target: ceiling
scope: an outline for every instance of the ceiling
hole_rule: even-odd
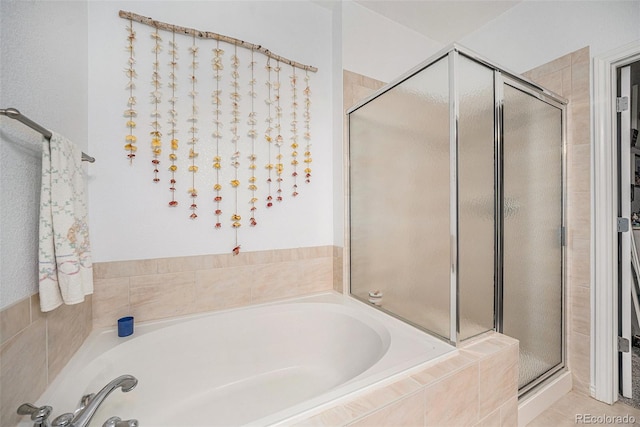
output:
[[[431,39],[446,45],[459,40],[481,27],[521,2],[523,0],[495,0],[491,1],[481,0],[355,0],[356,3],[407,27]]]

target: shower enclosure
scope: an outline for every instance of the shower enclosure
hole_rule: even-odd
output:
[[[564,145],[566,100],[533,83],[500,67],[455,44],[389,84],[349,110],[349,268],[350,292],[355,298],[375,303],[379,308],[455,345],[491,329],[520,340],[520,391],[521,395],[563,368],[565,358],[563,306],[564,261]]]

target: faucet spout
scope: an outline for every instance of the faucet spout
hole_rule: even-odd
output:
[[[102,403],[108,396],[112,392],[117,388],[121,388],[123,392],[129,392],[137,385],[138,381],[133,375],[123,375],[116,378],[110,382],[97,393],[86,405],[86,406],[77,413],[71,422],[72,427],[87,427],[96,411]]]

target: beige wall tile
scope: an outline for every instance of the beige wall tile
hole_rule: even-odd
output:
[[[420,391],[408,397],[404,398],[369,415],[349,425],[360,427],[385,426],[423,427],[425,424],[425,401],[424,392]]]
[[[567,54],[556,59],[548,63],[542,65],[526,72],[522,74],[527,77],[536,82],[538,82],[540,77],[557,71],[571,66],[571,54]]]
[[[504,427],[514,427],[518,425],[518,399],[516,395],[508,401],[500,408],[500,425]]]
[[[477,362],[431,385],[426,388],[426,426],[473,425],[478,421],[479,368]]]
[[[572,331],[585,335],[589,335],[590,331],[590,289],[582,286],[573,286],[571,289],[571,321],[570,326]]]
[[[304,292],[316,292],[325,290],[329,290],[333,288],[333,256],[327,257],[315,258],[300,260],[298,263],[300,278],[299,289]]]
[[[115,326],[118,318],[131,314],[131,308],[129,302],[129,284],[130,280],[127,276],[126,278],[100,279],[94,281],[93,308],[93,323],[96,328],[100,327]]]
[[[473,426],[475,427],[501,427],[500,409],[495,410],[495,411],[481,419],[478,423]]]
[[[431,366],[411,376],[413,379],[422,385],[430,385],[441,379],[464,369],[476,363],[478,358],[471,354],[464,354],[461,352],[442,360]]]
[[[568,264],[568,270],[570,282],[568,286],[583,286],[588,287],[590,282],[590,241],[587,239],[577,238],[574,236],[570,236],[569,243]]]
[[[386,405],[418,391],[422,386],[417,382],[410,378],[406,378],[394,383],[359,397],[344,405],[344,407],[351,419],[355,419],[371,412]]]
[[[590,72],[589,61],[578,61],[572,65],[571,69],[572,71],[572,102],[580,103],[589,102],[590,94]]]
[[[270,264],[255,266],[254,278],[251,283],[251,297],[252,303],[259,303],[287,297],[291,297],[300,294],[299,287],[302,279],[296,261]]]
[[[572,330],[568,346],[569,347],[568,358],[569,367],[572,373],[573,383],[573,391],[588,395],[590,392],[589,388],[590,376],[590,337],[576,332]]]
[[[540,76],[536,81],[537,83],[550,90],[560,95],[564,94],[563,93],[563,75],[564,69],[559,69],[559,70],[546,74]]]
[[[477,359],[485,358],[489,356],[493,356],[507,349],[515,347],[515,357],[512,363],[518,360],[517,352],[518,340],[496,332],[492,331],[480,337],[463,342],[461,346],[459,347],[462,354],[468,355],[472,358]]]
[[[46,313],[41,312],[40,303],[40,299],[39,292],[31,296],[31,321],[32,323],[38,320],[46,320]]]
[[[293,426],[324,427],[345,426],[350,419],[350,417],[346,410],[342,406],[338,406],[326,410],[314,416],[293,425]]]
[[[137,321],[144,321],[182,315],[192,313],[195,300],[195,272],[184,272],[156,275],[131,277],[130,288],[130,302],[133,314]]]
[[[31,322],[30,305],[30,296],[0,311],[0,346],[20,331],[28,327]]]
[[[518,346],[510,346],[495,354],[491,357],[480,360],[479,365],[479,417],[483,418],[495,411],[512,398],[518,394],[518,361],[519,355]]]
[[[91,297],[87,297],[83,303],[72,305],[63,305],[56,309],[47,313],[47,340],[48,362],[48,381],[51,382],[58,374],[81,345],[92,330],[92,312]]]
[[[16,335],[0,347],[0,426],[12,426],[17,424],[23,417],[17,415],[16,411],[19,405],[26,402],[34,403],[44,391],[47,383],[46,344],[46,324],[45,320],[39,320]]]
[[[255,267],[249,266],[222,268],[207,270],[196,271],[195,293],[196,297],[194,307],[194,311],[203,311],[225,309],[248,305],[251,303],[251,283],[254,278]]]
[[[562,93],[560,93],[564,98],[569,99],[571,98],[572,91],[571,72],[571,68],[570,67],[562,69]]]
[[[344,273],[343,268],[343,260],[342,255],[338,256],[334,256],[333,261],[333,290],[342,294],[343,290],[343,279]]]
[[[157,259],[150,259],[146,260],[141,260],[121,261],[98,263],[94,263],[93,266],[94,279],[104,279],[120,277],[128,277],[132,276],[156,274],[158,270]]]
[[[208,256],[186,256],[184,257],[162,258],[156,260],[157,264],[157,274],[173,273],[193,271],[200,270],[209,260]]]

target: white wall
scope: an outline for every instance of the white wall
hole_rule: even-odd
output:
[[[243,189],[239,194],[239,211],[243,218],[238,237],[244,251],[248,251],[333,244],[332,85],[332,41],[331,11],[311,2],[256,1],[172,2],[101,2],[89,2],[89,132],[90,150],[97,160],[90,168],[90,221],[94,261],[105,261],[227,253],[236,245],[230,218],[235,209],[232,202],[234,193],[228,183],[231,177],[229,137],[222,139],[223,152],[223,228],[216,231],[212,188],[216,177],[211,166],[215,143],[211,137],[213,110],[209,95],[212,89],[211,50],[216,44],[210,40],[200,40],[198,103],[200,111],[199,171],[196,177],[196,186],[199,190],[197,220],[190,220],[188,207],[191,202],[186,193],[186,182],[192,178],[185,172],[186,144],[188,124],[184,121],[190,114],[190,98],[186,95],[189,69],[183,65],[179,70],[178,103],[182,166],[176,194],[180,204],[176,209],[167,206],[170,199],[166,136],[169,125],[163,125],[165,144],[161,167],[161,183],[152,183],[151,158],[148,141],[150,104],[151,48],[150,28],[136,23],[138,62],[138,155],[132,166],[127,160],[123,146],[127,130],[123,114],[128,96],[125,86],[127,79],[123,71],[128,57],[125,50],[127,21],[117,17],[120,9],[130,11],[169,23],[220,33],[261,45],[280,55],[319,68],[318,73],[311,73],[313,158],[313,175],[311,185],[298,178],[300,195],[295,200],[290,197],[292,183],[289,169],[283,175],[284,201],[270,209],[265,208],[266,173],[264,167],[267,157],[263,134],[266,109],[263,96],[256,99],[259,136],[257,140],[259,201],[256,216],[258,227],[248,227],[250,193]],[[246,169],[250,147],[245,125],[248,112],[248,51],[239,48],[241,89],[243,96],[241,107],[241,161]],[[290,125],[289,66],[282,66],[282,126],[286,142],[282,148],[284,163],[288,166],[290,155],[288,136]],[[229,59],[234,49],[229,45],[221,45],[224,50],[223,114],[229,115]],[[266,75],[263,56],[256,53],[258,89],[262,94]],[[178,36],[181,64],[187,56],[192,37]],[[168,68],[164,60],[160,73],[167,92]],[[229,117],[225,115],[223,132],[229,136]],[[168,108],[166,103],[160,108],[166,121]],[[300,164],[305,140],[300,138]],[[165,52],[169,33],[164,33]]]
[[[518,73],[521,73],[586,46],[590,46],[590,53],[592,57],[633,41],[640,39],[640,0],[628,1],[613,0],[601,1],[537,1],[527,0],[516,6],[481,28],[462,39],[460,43],[504,67]]]
[[[0,108],[14,107],[44,127],[66,135],[77,143],[83,150],[87,150],[87,114],[86,110],[87,90],[87,6],[85,2],[69,1],[44,2],[32,1],[0,1],[0,53],[1,61],[0,84]],[[36,292],[38,283],[37,265],[39,194],[41,167],[41,135],[10,118],[0,116],[0,309]]]
[[[344,69],[383,81],[389,82],[428,58],[445,46],[368,9],[352,1],[348,0],[342,3],[342,60]]]

